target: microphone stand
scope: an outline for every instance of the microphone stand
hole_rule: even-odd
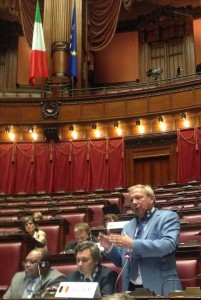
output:
[[[174,281],[186,282],[191,281],[198,279],[200,279],[201,277],[201,273],[196,276],[192,278],[186,279],[176,279],[170,278],[166,280],[162,283],[161,289],[161,293],[163,297],[164,295],[164,287],[166,283]]]
[[[116,280],[115,285],[115,294],[117,291],[117,286],[119,279],[121,276],[124,270],[127,265],[130,258],[130,253],[126,253],[125,255],[125,259],[126,259],[125,263]]]

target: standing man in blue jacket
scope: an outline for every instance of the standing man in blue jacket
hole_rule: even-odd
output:
[[[106,235],[99,233],[99,240],[105,251],[106,256],[118,267],[123,267],[122,280],[122,291],[133,291],[137,288],[143,287],[155,292],[156,295],[168,295],[169,291],[182,290],[176,265],[175,252],[178,243],[180,231],[180,222],[177,213],[170,210],[159,210],[155,208],[155,197],[153,189],[147,185],[135,185],[128,189],[131,200],[131,207],[136,217],[126,224],[123,229],[121,235],[113,234]]]

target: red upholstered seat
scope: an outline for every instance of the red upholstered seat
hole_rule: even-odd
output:
[[[189,215],[184,214],[183,219],[184,219],[190,222],[190,223],[201,222],[201,214]]]
[[[7,227],[3,228],[0,228],[0,234],[6,234],[4,233],[8,234],[9,232],[9,234],[14,233],[18,233],[19,232],[19,228],[15,227],[11,227],[5,228]]]
[[[112,204],[116,204],[121,212],[122,212],[123,203],[122,202],[122,197],[116,197],[112,198],[108,198],[109,202]]]
[[[45,231],[47,239],[47,247],[48,251],[52,254],[58,253],[64,249],[60,249],[60,226],[58,225],[50,225],[44,226],[46,225],[40,225],[40,229],[44,231]]]
[[[199,273],[199,261],[195,259],[182,259],[176,261],[177,266],[179,275],[181,281],[182,287],[182,289],[185,289],[187,287],[199,287],[200,285],[199,280],[195,278]]]
[[[75,224],[82,222],[86,222],[87,221],[86,218],[86,214],[81,212],[79,213],[74,213],[64,214],[60,214],[61,217],[65,219],[70,223],[69,228],[69,234],[67,235],[66,242],[68,242],[72,240],[74,240],[74,228]],[[63,249],[62,250],[63,252]]]
[[[124,197],[123,204],[130,204],[131,198],[129,193],[123,193],[123,199]]]
[[[0,280],[0,285],[1,289],[6,289],[10,283],[12,278],[15,273],[22,269],[21,263],[23,259],[23,247],[21,242],[7,242],[3,243],[4,242],[0,243],[0,267],[1,271]]]
[[[104,214],[102,209],[104,206],[104,204],[87,204],[88,208],[90,208],[93,213],[93,217],[92,215],[93,220],[91,222],[91,226],[102,226],[103,224],[103,220]]]
[[[185,242],[190,241],[194,240],[200,242],[201,242],[201,234],[199,234],[200,230],[199,227],[198,229],[188,230],[184,230],[180,232],[179,242],[182,243],[187,243]]]

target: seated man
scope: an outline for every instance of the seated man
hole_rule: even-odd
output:
[[[4,299],[13,299],[39,297],[43,296],[46,288],[59,286],[59,283],[66,281],[65,275],[54,269],[50,268],[50,255],[45,248],[38,248],[31,251],[26,257],[25,261],[22,263],[24,267],[24,271],[16,273],[13,277],[10,286],[6,292],[3,296]]]
[[[74,232],[75,240],[68,243],[65,248],[64,251],[64,252],[69,251],[73,251],[75,248],[78,242],[85,241],[87,240],[90,241],[97,243],[99,243],[99,240],[95,236],[91,234],[91,230],[90,226],[86,223],[77,223],[74,228]]]
[[[118,275],[117,272],[112,270],[105,266],[101,265],[101,253],[98,247],[95,243],[89,241],[79,242],[75,249],[75,254],[76,258],[77,270],[67,274],[67,281],[72,282],[99,282],[100,291],[101,295],[107,295],[111,294],[115,292],[116,283]]]

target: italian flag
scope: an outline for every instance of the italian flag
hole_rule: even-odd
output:
[[[29,82],[33,87],[34,85],[34,79],[37,77],[41,77],[48,78],[48,70],[46,52],[44,37],[41,19],[40,10],[38,0],[37,0],[35,18],[33,34],[32,46],[31,59],[30,67]]]

